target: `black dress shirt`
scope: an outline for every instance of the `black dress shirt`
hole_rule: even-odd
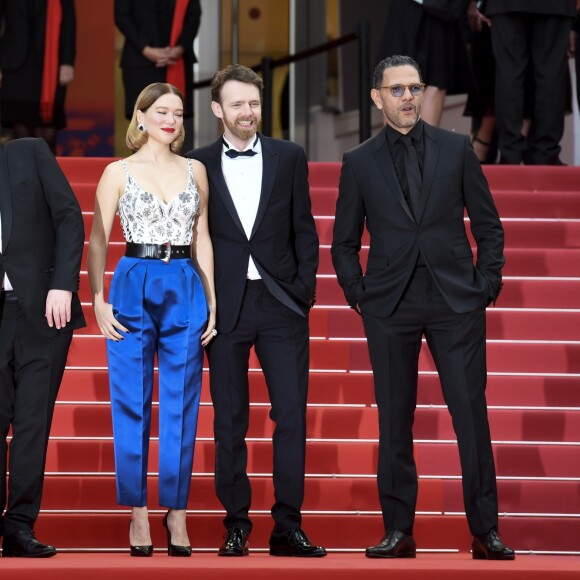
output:
[[[398,180],[409,208],[413,213],[413,209],[406,173],[405,166],[406,146],[401,139],[402,133],[401,133],[387,124],[386,129],[387,139],[390,149]],[[420,169],[422,176],[424,171],[424,152],[423,123],[420,119],[409,133],[416,151]],[[426,265],[421,252],[420,252],[416,266],[418,267]]]
[[[403,134],[387,124],[386,129],[387,138],[394,164],[399,183],[403,192],[408,205],[412,212],[412,206],[410,194],[405,168],[406,144],[400,139]],[[408,134],[411,136],[413,144],[417,154],[421,174],[423,174],[424,162],[423,127],[423,122],[420,120],[411,130]]]

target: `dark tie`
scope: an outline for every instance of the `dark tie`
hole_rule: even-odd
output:
[[[243,151],[239,151],[231,149],[228,149],[225,153],[225,155],[232,159],[240,156],[251,157],[257,154],[257,152],[251,149],[250,149]]]
[[[399,137],[406,147],[406,151],[404,163],[406,172],[413,213],[416,219],[418,218],[420,206],[422,185],[422,177],[417,155],[417,153],[413,145],[411,135],[404,135]]]
[[[238,151],[230,148],[222,137],[222,144],[228,149],[225,151],[225,155],[232,159],[236,158],[240,156],[251,157],[258,153],[252,149],[250,149],[243,151]],[[257,136],[253,144],[254,147],[258,140]]]

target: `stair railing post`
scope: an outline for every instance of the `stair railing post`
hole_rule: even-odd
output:
[[[273,122],[272,123],[273,97],[273,76],[272,57],[264,57],[261,62],[262,72],[262,76],[264,84],[262,108],[262,133],[266,136],[272,136]]]
[[[359,60],[359,140],[361,143],[371,137],[371,119],[370,102],[369,104],[371,85],[370,80],[371,76],[370,49],[370,25],[368,21],[360,21],[357,26],[357,37]]]

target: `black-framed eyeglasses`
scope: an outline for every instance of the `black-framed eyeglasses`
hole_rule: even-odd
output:
[[[407,89],[409,90],[410,94],[414,97],[421,95],[425,89],[426,84],[422,83],[413,83],[408,85],[400,84],[396,84],[388,86],[383,86],[379,89],[388,89],[393,97],[402,97]]]

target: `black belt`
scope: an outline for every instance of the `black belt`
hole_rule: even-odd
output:
[[[6,303],[15,303],[19,301],[17,296],[14,291],[8,291],[2,290],[0,294],[1,294],[1,300]]]
[[[178,259],[191,258],[191,245],[172,245],[168,242],[161,244],[145,244],[133,243],[127,242],[125,256],[130,257],[139,258],[158,259],[166,263],[173,259]]]

